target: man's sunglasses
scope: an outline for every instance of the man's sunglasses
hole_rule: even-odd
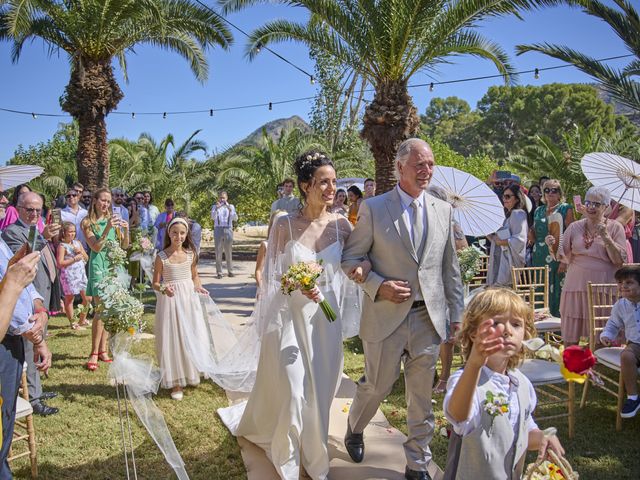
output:
[[[78,194],[74,193],[69,193],[71,194],[66,194],[66,196],[64,197],[69,198],[74,197],[78,197]]]

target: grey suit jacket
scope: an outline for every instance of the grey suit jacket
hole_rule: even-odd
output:
[[[52,284],[49,275],[49,268],[42,255],[38,267],[35,279],[33,281],[33,285],[38,293],[42,296],[45,307],[50,308],[51,304],[57,311],[59,308],[60,288],[56,269],[56,281]],[[17,222],[7,227],[2,234],[3,239],[14,253],[20,249],[24,243],[28,242],[28,236],[29,228],[19,220]],[[56,256],[42,235],[38,234],[37,250],[42,250],[46,248],[50,250],[54,261]],[[57,300],[51,300],[57,296]]]
[[[360,205],[357,224],[347,240],[343,252],[342,267],[345,272],[366,256],[372,264],[372,269],[363,285],[365,291],[360,329],[360,336],[364,341],[378,342],[389,336],[405,318],[419,288],[424,299],[428,313],[437,332],[442,339],[446,339],[448,322],[460,322],[463,309],[463,291],[452,226],[452,208],[448,203],[426,194],[427,237],[422,257],[417,258],[406,226],[402,218],[402,206],[398,192],[394,189],[381,195],[366,200]],[[386,280],[406,280],[411,285],[412,295],[410,299],[400,304],[376,298],[379,287]]]

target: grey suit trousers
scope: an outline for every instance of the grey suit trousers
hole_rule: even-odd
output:
[[[380,342],[363,342],[365,358],[365,375],[358,381],[357,390],[349,414],[349,423],[354,433],[362,433],[374,415],[382,400],[389,395],[395,382],[399,378],[401,361],[404,363],[405,394],[407,405],[407,416],[408,438],[404,445],[407,467],[417,471],[426,471],[432,456],[429,446],[434,434],[435,422],[431,401],[433,380],[441,341],[429,317],[426,306],[411,309],[396,330]]]
[[[216,266],[217,274],[222,274],[222,256],[224,252],[228,273],[232,273],[233,266],[232,261],[233,228],[228,227],[214,227],[214,237],[216,260]]]

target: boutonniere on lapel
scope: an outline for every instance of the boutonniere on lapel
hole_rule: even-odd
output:
[[[486,413],[491,417],[491,429],[493,426],[493,424],[496,417],[501,416],[509,412],[509,402],[507,396],[503,393],[494,393],[488,390],[486,394],[486,399],[483,408]]]

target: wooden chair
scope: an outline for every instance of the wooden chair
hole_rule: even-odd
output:
[[[617,377],[610,377],[598,372],[605,385],[596,385],[617,398],[616,430],[620,431],[622,427],[622,421],[621,412],[625,397],[624,384],[621,372],[621,354],[625,347],[603,347],[598,340],[610,315],[612,307],[619,297],[617,284],[594,284],[590,282],[587,285],[588,295],[589,333],[589,346],[597,360],[599,364],[618,372]],[[581,409],[585,405],[590,382],[585,382],[580,405]]]
[[[21,395],[18,395],[16,405],[16,416],[15,425],[12,442],[9,453],[8,461],[13,461],[22,457],[29,456],[31,467],[31,478],[36,479],[38,475],[36,440],[33,416],[33,410],[29,400],[26,373],[26,362],[22,373],[21,386]],[[18,453],[14,453],[14,445],[22,441],[26,442],[29,446],[25,451]]]
[[[469,284],[469,288],[470,290],[481,287],[486,285],[486,281],[488,273],[489,256],[485,255],[480,255],[480,267],[477,275],[472,278]]]
[[[567,417],[569,438],[573,438],[575,433],[575,386],[574,382],[567,382],[564,378],[560,370],[560,366],[557,362],[538,359],[525,359],[519,370],[530,380],[536,391],[538,398],[537,408],[542,406],[566,404],[567,412],[544,416],[535,415],[536,422],[554,419],[556,418]]]
[[[533,286],[535,293],[533,296],[533,300],[529,302],[535,311],[546,310],[548,313],[549,303],[549,269],[547,265],[543,267],[524,267],[520,268],[512,267],[512,274],[513,288],[517,293],[528,292]],[[553,334],[561,331],[561,319],[554,317],[550,317],[536,322],[536,330],[540,333],[544,334],[547,343],[559,344],[561,340],[559,336]]]

